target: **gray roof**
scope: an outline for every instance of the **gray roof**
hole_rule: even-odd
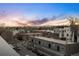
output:
[[[19,55],[16,51],[12,49],[8,43],[0,36],[0,56],[19,56]]]
[[[33,37],[41,40],[50,41],[48,42],[53,42],[61,44],[76,44],[73,42],[65,41],[57,39],[44,37],[40,36],[39,37],[35,36]]]

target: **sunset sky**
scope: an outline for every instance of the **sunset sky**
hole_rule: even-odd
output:
[[[38,18],[51,17],[55,15],[56,15],[56,16],[61,14],[66,15],[79,15],[79,4],[75,3],[77,4],[70,4],[66,3],[68,4],[63,3],[62,5],[62,3],[58,4],[54,3],[15,3],[17,4],[13,3],[14,4],[10,3],[5,3],[7,4],[3,3],[1,4],[0,2],[0,14],[4,13],[4,17],[6,15],[12,16],[16,17],[14,16],[21,17],[22,16],[28,18]]]

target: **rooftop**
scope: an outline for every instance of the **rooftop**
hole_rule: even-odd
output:
[[[42,33],[21,33],[18,35],[40,35]]]
[[[14,50],[12,48],[0,35],[0,56],[19,56],[19,54]]]
[[[59,40],[52,38],[48,38],[40,36],[40,37],[35,36],[32,38],[36,38],[42,40],[53,42],[61,44],[65,44],[63,45],[68,44],[75,44],[75,42],[70,42],[61,40],[57,39]]]

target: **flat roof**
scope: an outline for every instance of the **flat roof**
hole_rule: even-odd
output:
[[[75,44],[75,42],[70,42],[57,39],[52,38],[48,38],[40,36],[36,37],[38,36],[32,36],[32,37],[42,40],[53,42],[61,44]]]
[[[43,33],[21,33],[18,35],[38,35]]]

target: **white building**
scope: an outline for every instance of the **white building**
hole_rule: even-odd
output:
[[[54,31],[55,34],[58,34],[58,38],[62,40],[70,41],[73,42],[71,41],[75,42],[79,42],[78,36],[79,36],[79,35],[78,35],[79,31],[77,31],[79,29],[76,30],[77,32],[77,35],[75,35],[76,32],[74,31],[72,34],[72,30],[70,26],[62,26],[64,27],[61,26],[59,27],[55,27],[53,31]]]

